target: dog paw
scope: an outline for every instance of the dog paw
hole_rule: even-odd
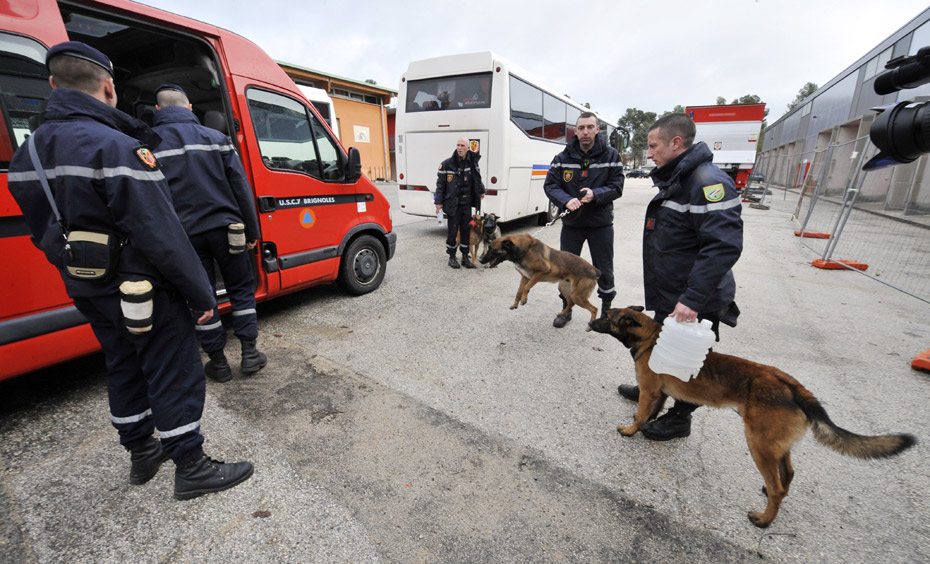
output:
[[[617,429],[620,434],[624,436],[631,436],[635,434],[637,430],[634,426],[618,426]]]
[[[517,309],[518,305],[517,304],[513,304],[508,308],[512,310]]]
[[[756,512],[751,512],[748,514],[748,518],[753,525],[760,528],[767,528],[771,523],[771,521],[765,521],[763,518],[763,514]]]

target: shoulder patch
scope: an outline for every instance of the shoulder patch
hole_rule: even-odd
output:
[[[134,148],[134,153],[145,166],[150,170],[155,170],[157,167],[157,162],[155,156],[148,148],[141,146],[135,149]]]
[[[718,183],[713,185],[703,187],[703,192],[706,200],[710,202],[717,202],[723,200],[725,194],[725,190],[722,184]]]

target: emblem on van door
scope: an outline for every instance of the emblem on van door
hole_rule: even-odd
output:
[[[470,139],[470,150],[475,153],[480,153],[480,140],[476,139]]]
[[[300,211],[299,220],[302,227],[306,229],[309,229],[315,226],[316,221],[316,217],[314,211],[310,208],[306,208]]]

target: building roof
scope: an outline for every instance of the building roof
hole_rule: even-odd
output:
[[[275,62],[284,69],[287,74],[307,79],[312,81],[325,82],[329,91],[333,87],[350,88],[355,91],[390,97],[397,95],[397,91],[393,89],[359,80],[343,77],[317,70],[304,67],[290,63],[276,60]]]

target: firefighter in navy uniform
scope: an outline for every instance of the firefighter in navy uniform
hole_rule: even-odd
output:
[[[563,218],[560,239],[560,249],[577,255],[581,254],[583,244],[587,240],[593,264],[601,273],[598,279],[597,293],[602,302],[602,316],[609,309],[616,294],[613,271],[614,218],[613,211],[614,201],[622,195],[624,181],[622,162],[618,152],[606,144],[598,134],[599,128],[596,115],[590,112],[583,112],[576,120],[575,135],[562,152],[555,156],[551,163],[544,185],[545,192],[549,199],[561,208],[567,208],[571,213]],[[565,316],[557,314],[552,326],[559,328],[564,327],[571,319],[571,310]]]
[[[660,191],[647,206],[643,240],[643,265],[646,308],[654,312],[654,319],[661,323],[669,315],[681,323],[709,319],[719,342],[719,323],[735,326],[739,310],[734,301],[736,285],[732,270],[742,251],[743,227],[741,216],[741,200],[731,178],[713,164],[713,154],[704,142],[693,144],[696,128],[690,117],[682,112],[660,118],[648,130],[648,155],[657,165],[650,175]],[[648,439],[661,441],[690,435],[691,413],[699,406],[676,400],[675,404],[659,418],[644,425],[641,431]],[[625,398],[636,401],[639,395],[638,386],[620,385],[617,391]]]
[[[469,256],[469,246],[471,211],[472,206],[480,212],[480,203],[486,191],[481,178],[478,162],[481,155],[470,150],[470,143],[467,138],[462,137],[457,140],[456,150],[450,158],[443,161],[439,168],[436,191],[434,198],[437,214],[442,210],[448,217],[446,248],[449,258],[448,265],[456,269],[461,268],[455,257],[457,235],[459,240],[458,247],[462,255],[462,266],[469,268],[476,268]]]
[[[258,336],[254,278],[249,250],[254,248],[260,236],[259,225],[252,192],[239,157],[230,139],[220,132],[200,124],[183,89],[177,85],[165,84],[156,89],[157,109],[153,130],[163,139],[154,153],[168,181],[175,210],[198,255],[212,286],[216,286],[214,262],[218,263],[232,307],[232,319],[234,332],[241,342],[241,372],[249,376],[264,367],[268,359],[256,346]],[[206,375],[219,382],[225,382],[233,377],[225,354],[226,332],[215,308],[211,323],[195,326],[201,345],[210,358],[205,367]],[[245,248],[230,246],[230,225],[244,229]]]
[[[176,463],[174,496],[180,500],[230,488],[250,478],[254,468],[250,462],[226,463],[213,460],[203,453],[200,425],[205,396],[205,380],[193,328],[192,310],[200,323],[210,320],[215,303],[213,292],[171,204],[168,186],[147,144],[154,146],[159,140],[144,124],[115,109],[117,99],[111,62],[103,53],[80,42],[66,42],[50,48],[46,58],[53,90],[44,115],[45,121],[31,137],[40,164],[34,165],[28,146],[20,147],[11,161],[8,178],[10,191],[21,208],[35,244],[58,269],[76,308],[87,318],[104,351],[107,367],[107,387],[111,420],[131,458],[130,484],[142,484],[150,480],[168,457]],[[101,280],[72,279],[91,271],[79,263],[62,236],[85,232],[122,241],[118,259],[106,262],[114,274]],[[152,284],[150,330],[134,333],[129,330],[121,305],[120,285],[144,281]],[[47,176],[48,197],[41,182]],[[56,203],[60,224],[50,202]],[[160,441],[152,436],[157,427]],[[89,264],[100,265],[96,257]]]

